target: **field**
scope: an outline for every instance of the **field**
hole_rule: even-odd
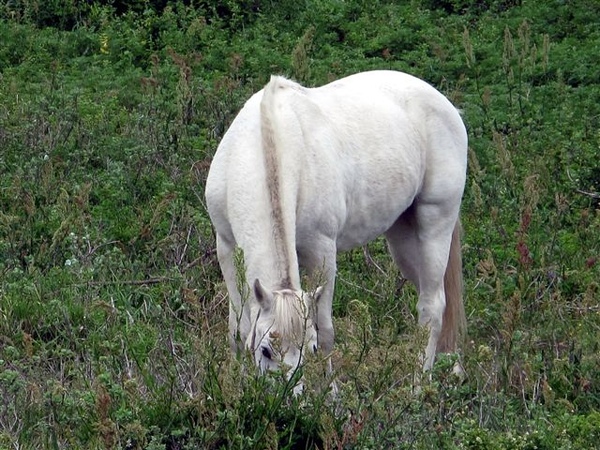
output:
[[[600,4],[595,0],[413,0],[404,2],[349,0],[241,0],[183,2],[153,0],[81,2],[1,1],[0,6],[0,449],[432,449],[588,449],[600,446],[600,51]],[[468,334],[460,356],[468,377],[460,380],[450,372],[456,356],[441,357],[419,392],[412,388],[425,333],[416,326],[416,290],[398,274],[381,240],[339,257],[339,275],[334,307],[336,334],[334,361],[339,395],[334,400],[323,388],[322,362],[313,357],[302,370],[311,388],[297,398],[280,373],[260,378],[247,357],[232,358],[226,340],[227,297],[216,260],[214,236],[204,205],[204,184],[212,156],[229,124],[246,99],[278,72],[314,87],[359,71],[384,68],[406,71],[435,85],[462,110],[470,139],[468,179],[462,209],[464,279]]]

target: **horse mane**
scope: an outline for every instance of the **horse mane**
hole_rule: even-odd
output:
[[[276,121],[277,111],[281,106],[281,101],[278,97],[278,93],[287,89],[302,89],[296,83],[279,76],[272,76],[270,82],[265,86],[260,106],[261,122],[261,136],[265,167],[267,175],[267,186],[273,224],[273,240],[277,260],[281,265],[279,269],[280,285],[285,289],[299,288],[294,285],[292,271],[293,265],[292,260],[293,254],[288,244],[294,233],[286,224],[286,219],[290,220],[284,212],[283,190],[281,176],[282,167],[281,154],[284,146],[281,141],[282,136],[276,130]]]
[[[274,328],[280,334],[282,338],[302,341],[307,322],[311,319],[306,304],[300,296],[294,291],[290,289],[282,289],[274,292],[274,299],[272,308],[274,321]]]

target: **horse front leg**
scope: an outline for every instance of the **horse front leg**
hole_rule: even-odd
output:
[[[337,385],[333,377],[332,353],[334,345],[334,339],[335,335],[332,316],[332,309],[335,281],[335,256],[332,263],[329,267],[329,274],[326,278],[321,295],[317,303],[316,320],[318,344],[324,356],[326,365],[326,372],[325,377],[328,381],[331,394],[336,398],[338,391]]]
[[[322,289],[321,293],[316,303],[316,315],[315,315],[319,346],[328,356],[333,349],[334,341],[334,332],[332,316],[332,307],[335,284],[336,268],[336,254],[334,241],[324,240],[317,246],[318,250],[302,254],[302,264],[306,269],[311,280],[316,284],[321,285]]]
[[[335,242],[328,238],[322,238],[314,241],[310,251],[299,251],[302,266],[306,269],[310,278],[314,284],[321,285],[322,289],[321,293],[316,303],[315,320],[317,331],[318,344],[320,349],[327,359],[328,369],[329,374],[333,371],[330,357],[333,350],[335,333],[334,331],[332,315],[332,306],[335,286],[336,266],[336,249]]]
[[[235,266],[234,255],[235,245],[224,239],[221,235],[217,234],[216,245],[218,261],[224,278],[229,298],[229,341],[232,353],[236,354],[240,351],[244,351],[244,343],[250,331],[250,324],[247,312],[244,306],[244,302],[237,285],[237,270]]]

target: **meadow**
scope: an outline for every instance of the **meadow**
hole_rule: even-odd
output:
[[[96,1],[0,0],[0,449],[432,449],[592,449],[600,442],[600,55],[600,4],[594,0],[411,0],[407,2],[342,0]],[[461,380],[451,373],[457,355],[442,357],[418,393],[412,385],[425,335],[416,325],[416,290],[396,271],[382,240],[340,256],[335,306],[336,346],[333,358],[339,393],[334,401],[324,388],[321,360],[313,357],[302,370],[310,388],[296,398],[281,373],[260,378],[247,356],[231,357],[227,341],[227,297],[216,259],[214,236],[204,205],[204,183],[215,148],[244,101],[276,72],[315,87],[349,74],[370,69],[397,69],[423,78],[447,95],[462,112],[470,138],[468,179],[462,207],[464,281],[468,333],[460,355],[467,377]]]

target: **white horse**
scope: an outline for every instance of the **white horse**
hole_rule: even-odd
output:
[[[415,284],[419,296],[418,305],[419,323],[429,329],[429,340],[422,358],[424,371],[432,368],[436,352],[456,352],[457,339],[464,325],[459,212],[466,177],[467,134],[459,113],[443,95],[423,81],[401,72],[373,71],[353,75],[319,88],[306,88],[282,77],[272,77],[267,86],[248,100],[221,141],[211,165],[206,186],[207,208],[216,231],[218,258],[230,298],[229,335],[232,351],[247,347],[262,370],[274,369],[285,363],[291,375],[302,362],[304,353],[320,348],[329,356],[334,344],[332,308],[336,270],[336,253],[364,245],[384,233],[393,258],[404,275]],[[311,293],[302,291],[300,269],[325,278],[323,286]],[[236,245],[243,251],[245,283],[252,288],[238,291],[234,253]]]

